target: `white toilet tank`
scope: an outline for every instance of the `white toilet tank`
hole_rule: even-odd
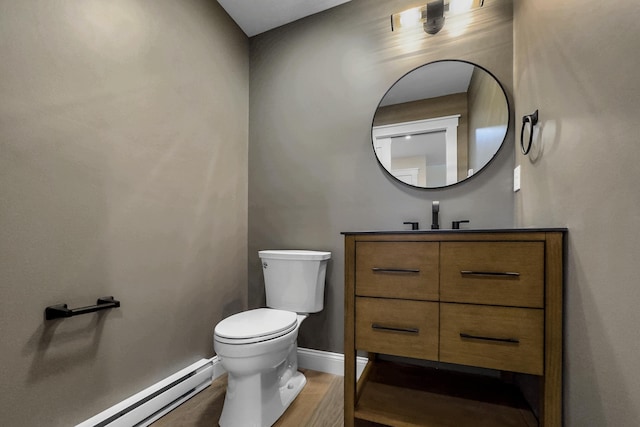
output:
[[[301,313],[314,313],[323,310],[326,269],[327,263],[331,256],[331,252],[326,252],[302,250],[264,250],[258,252],[261,259],[264,276],[267,307]]]

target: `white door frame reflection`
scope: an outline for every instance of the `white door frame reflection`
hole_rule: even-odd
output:
[[[458,144],[457,131],[460,115],[450,116],[377,126],[373,127],[372,133],[375,153],[383,167],[398,179],[408,184],[420,187],[439,187],[458,183]],[[407,172],[407,170],[417,170],[417,174]]]

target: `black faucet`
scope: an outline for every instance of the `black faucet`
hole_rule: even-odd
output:
[[[463,223],[468,223],[471,221],[467,220],[460,220],[458,221],[452,221],[452,229],[460,229],[460,224]]]
[[[403,224],[410,225],[412,226],[411,230],[418,230],[419,228],[419,223],[417,222],[403,222]]]
[[[439,201],[433,201],[432,204],[432,222],[431,229],[439,229],[438,217],[439,209]]]

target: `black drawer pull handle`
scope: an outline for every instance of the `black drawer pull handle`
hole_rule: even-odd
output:
[[[414,334],[418,334],[419,332],[419,328],[407,328],[395,327],[385,326],[374,323],[371,325],[372,329],[384,331],[396,332],[400,332]]]
[[[383,268],[373,267],[372,270],[373,272],[392,273],[411,274],[415,274],[420,273],[420,269],[412,269],[390,268]]]
[[[491,337],[477,336],[464,333],[459,334],[461,338],[473,339],[489,341],[501,342],[517,344],[519,343],[519,340],[514,338],[499,338]]]
[[[120,307],[120,301],[115,300],[113,296],[104,297],[98,298],[96,305],[77,308],[73,309],[69,309],[66,304],[62,304],[46,307],[45,312],[45,316],[46,320],[50,320],[60,318],[66,318],[112,308]]]
[[[516,272],[496,272],[476,271],[463,270],[459,272],[463,275],[487,276],[497,276],[516,277],[520,276],[520,273]]]

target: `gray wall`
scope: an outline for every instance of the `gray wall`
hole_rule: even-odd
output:
[[[212,357],[212,326],[224,316],[246,307],[248,92],[248,40],[214,1],[73,1],[57,2],[0,0],[0,278],[1,297],[0,424],[10,426],[68,426],[78,423],[203,357]],[[123,301],[120,309],[58,321],[43,321],[44,307],[65,302],[71,307],[90,305],[107,294]]]
[[[257,251],[261,249],[297,248],[330,250],[334,255],[329,267],[324,311],[309,318],[302,326],[299,344],[305,347],[341,352],[343,348],[343,290],[344,272],[342,231],[403,229],[402,221],[419,221],[423,228],[429,228],[431,200],[440,200],[442,225],[449,228],[455,219],[470,219],[473,228],[508,227],[513,225],[512,173],[514,154],[512,129],[507,143],[490,168],[470,181],[446,190],[417,190],[392,181],[378,164],[372,149],[370,130],[373,115],[379,101],[390,86],[405,73],[418,66],[436,59],[453,58],[469,60],[485,67],[501,79],[511,98],[513,91],[512,77],[513,49],[512,6],[510,1],[494,1],[475,13],[467,32],[463,36],[453,37],[447,27],[435,37],[420,36],[417,43],[407,43],[409,38],[390,32],[389,15],[415,4],[407,0],[383,1],[354,0],[338,7],[255,37],[251,39],[249,184],[249,306],[264,305],[263,281]]]
[[[638,141],[640,42],[637,25],[640,20],[640,3],[632,0],[613,0],[605,3],[595,0],[550,0],[528,1],[518,0],[515,7],[515,50],[514,77],[516,89],[517,118],[539,109],[541,121],[530,157],[515,160],[522,166],[522,190],[516,196],[517,223],[526,226],[565,226],[569,228],[565,314],[565,424],[570,427],[593,426],[640,426],[640,372],[639,361],[640,290],[637,267],[640,256],[640,240],[636,237],[640,228],[640,175]]]
[[[603,18],[599,1],[516,1],[513,27],[509,0],[486,2],[463,37],[452,37],[447,30],[411,43],[388,30],[388,15],[414,4],[407,0],[376,2],[358,0],[253,38],[250,46],[251,74],[247,76],[247,40],[215,2],[48,2],[0,0],[0,288],[4,303],[0,318],[3,349],[0,358],[0,416],[6,426],[67,425],[79,422],[199,358],[211,355],[211,328],[220,318],[246,308],[246,262],[249,266],[249,305],[264,304],[258,249],[295,247],[332,250],[325,309],[305,322],[300,339],[301,346],[342,351],[343,259],[341,230],[399,229],[403,220],[418,220],[428,228],[430,201],[441,200],[442,224],[469,217],[474,228],[525,226],[566,226],[570,229],[567,265],[565,375],[566,425],[640,425],[640,374],[637,364],[640,289],[633,268],[640,255],[640,243],[631,237],[640,228],[636,115],[640,98],[637,28],[640,4],[627,0],[612,0]],[[493,71],[516,102],[516,119],[539,107],[542,119],[530,157],[515,156],[522,169],[522,192],[511,193],[514,145],[505,146],[491,168],[467,183],[445,190],[417,191],[391,181],[378,165],[371,148],[369,129],[374,110],[387,88],[405,72],[428,61],[446,58],[468,59]],[[113,294],[124,306],[105,314],[44,323],[42,313],[46,305],[65,302],[74,307],[92,303],[96,297]],[[247,183],[247,128],[250,136]],[[246,234],[248,184],[249,230]]]

